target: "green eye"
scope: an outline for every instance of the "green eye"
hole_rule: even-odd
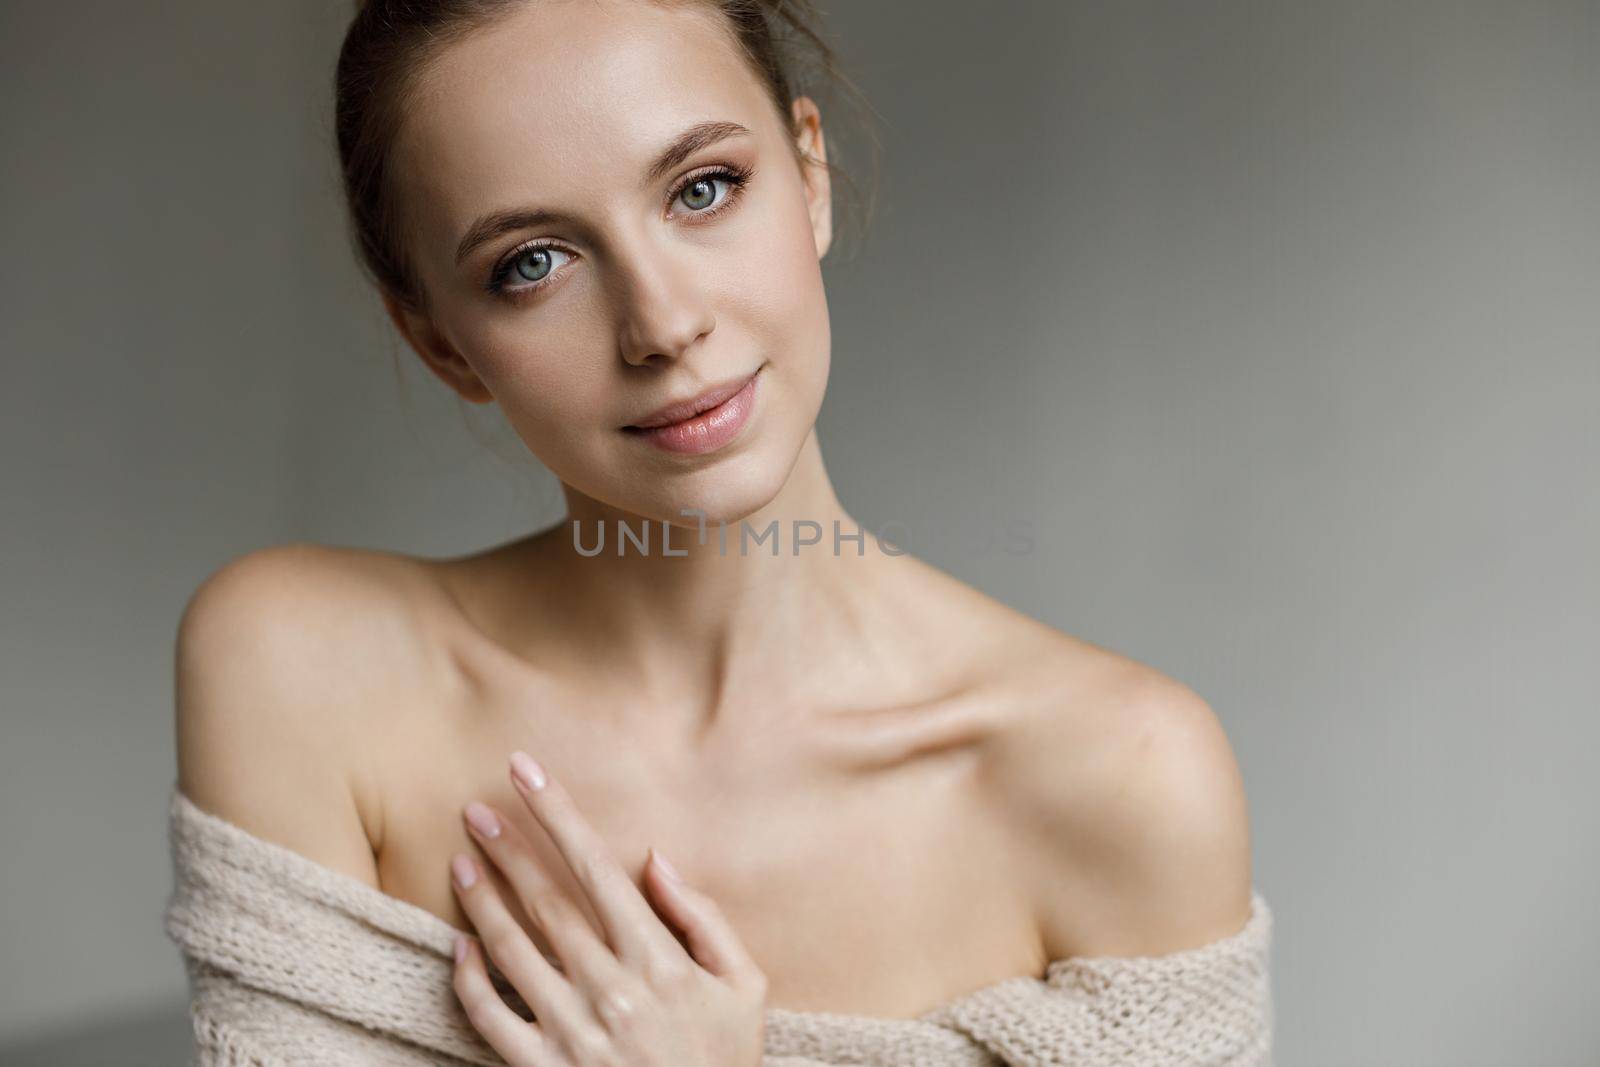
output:
[[[537,282],[549,274],[552,268],[552,258],[548,248],[534,248],[516,260],[515,272],[518,276],[530,282]]]
[[[717,216],[734,204],[743,193],[754,172],[752,167],[724,164],[694,175],[677,188],[671,203],[682,203],[687,207],[689,215],[707,219]]]
[[[694,211],[702,211],[711,206],[717,200],[715,188],[719,180],[711,177],[703,177],[691,182],[680,195],[681,200]]]
[[[547,240],[522,246],[498,261],[483,287],[490,295],[520,298],[534,294],[555,283],[554,276],[559,267],[583,257]],[[671,202],[682,202],[698,222],[704,222],[720,216],[740,199],[755,172],[753,167],[725,165],[703,172],[679,187]]]
[[[525,247],[501,260],[492,272],[485,288],[492,294],[509,293],[526,294],[541,288],[557,267],[575,258],[573,253],[549,244],[538,244]]]

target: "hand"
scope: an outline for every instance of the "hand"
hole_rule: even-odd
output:
[[[604,928],[605,939],[541,868],[528,842],[515,825],[484,804],[467,806],[468,830],[509,882],[520,904],[559,956],[559,970],[536,946],[471,858],[461,853],[452,860],[453,885],[481,940],[457,938],[454,988],[472,1024],[511,1067],[760,1067],[767,981],[711,898],[682,882],[652,847],[644,877],[655,911],[561,786],[523,752],[511,756],[512,780],[527,807],[552,838]],[[489,980],[483,950],[536,1015],[530,1024],[508,1006]],[[662,921],[663,917],[685,935],[688,952]]]

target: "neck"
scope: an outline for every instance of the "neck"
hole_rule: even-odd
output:
[[[758,511],[738,518],[678,516],[664,538],[664,523],[620,511],[566,487],[568,512],[564,522],[530,541],[540,577],[538,597],[555,608],[530,612],[544,620],[540,640],[556,647],[587,671],[598,669],[618,714],[684,721],[697,730],[727,718],[782,714],[785,709],[824,706],[850,692],[860,697],[860,680],[884,660],[883,590],[909,558],[890,555],[843,509],[830,483],[814,431],[808,438],[782,491]],[[620,536],[625,525],[636,540]]]

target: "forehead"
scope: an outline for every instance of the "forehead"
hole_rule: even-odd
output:
[[[760,133],[772,105],[715,14],[702,4],[645,0],[529,0],[510,15],[448,47],[421,77],[395,147],[410,216],[429,246],[458,232],[485,210],[530,204],[575,212],[598,206],[605,196],[637,191],[649,160],[683,128],[711,118],[738,121]]]

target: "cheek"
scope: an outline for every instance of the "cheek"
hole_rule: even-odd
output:
[[[746,228],[735,243],[718,253],[717,275],[720,280],[717,306],[725,310],[741,328],[755,332],[763,344],[773,349],[765,355],[779,356],[811,341],[819,327],[825,331],[827,318],[820,266],[808,212],[797,178],[771,194],[772,200],[745,214]]]
[[[558,313],[514,312],[480,317],[468,342],[475,354],[474,367],[502,403],[547,413],[551,411],[583,411],[604,398],[608,380],[593,357],[598,342],[601,316],[580,290],[588,279],[575,278],[563,285]]]
[[[597,356],[599,336],[593,314],[572,304],[565,315],[545,316],[539,327],[511,315],[463,340],[473,346],[473,365],[507,418],[534,453],[555,461],[569,450],[586,448],[581,435],[595,428],[604,429],[617,414],[615,371]]]

